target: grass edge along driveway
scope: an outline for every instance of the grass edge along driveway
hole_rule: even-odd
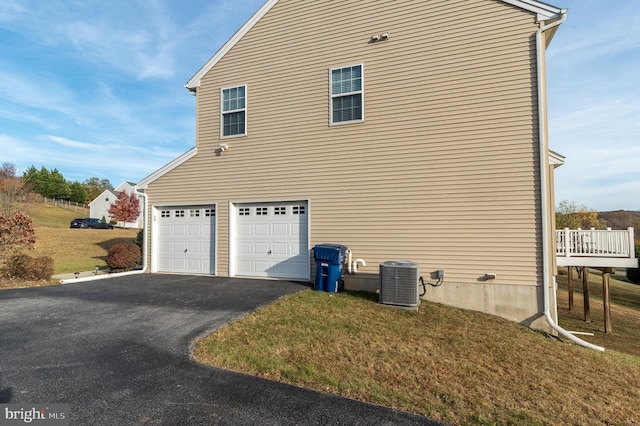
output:
[[[259,310],[197,342],[194,347],[194,355],[199,362],[275,380],[319,390],[411,412],[453,424],[628,424],[637,419],[637,404],[640,399],[640,357],[611,351],[603,353],[564,343],[499,317],[423,302],[418,313],[377,305],[376,295],[350,292],[334,294],[305,291],[287,297]]]

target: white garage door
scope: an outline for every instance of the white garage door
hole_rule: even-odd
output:
[[[158,272],[168,272],[202,274],[215,274],[214,260],[215,256],[214,250],[215,234],[215,206],[180,206],[158,208],[159,235],[158,266]]]
[[[245,204],[236,204],[236,275],[301,279],[309,279],[308,230],[308,206],[306,201],[292,202]]]

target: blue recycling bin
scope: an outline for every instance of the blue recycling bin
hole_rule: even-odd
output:
[[[314,257],[316,264],[316,273],[314,285],[314,290],[335,293],[341,290],[341,285],[343,269],[347,247],[342,245],[332,244],[319,244],[314,247]]]

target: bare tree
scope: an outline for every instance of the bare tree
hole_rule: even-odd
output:
[[[17,176],[16,166],[12,163],[4,162],[0,168],[0,213],[3,216],[8,217],[14,214],[18,209],[18,204],[21,199],[27,192],[25,183],[22,178]]]

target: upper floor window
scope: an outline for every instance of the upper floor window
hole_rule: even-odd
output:
[[[221,98],[221,112],[222,116],[221,120],[222,124],[221,137],[244,135],[246,134],[246,85],[222,89]]]
[[[363,121],[363,66],[361,65],[330,69],[330,89],[331,97],[330,108],[331,124],[347,122]]]

